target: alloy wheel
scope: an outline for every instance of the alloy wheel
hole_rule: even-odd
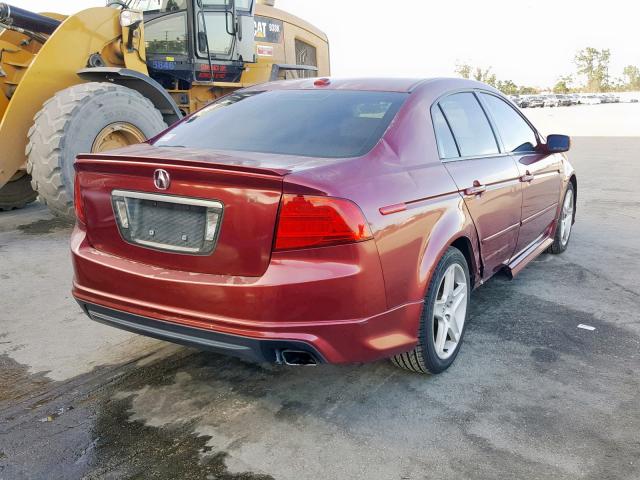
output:
[[[463,268],[457,263],[452,265],[446,270],[439,287],[434,307],[434,318],[433,338],[436,354],[441,359],[447,359],[455,352],[460,342],[467,311],[467,279]]]
[[[574,198],[573,193],[569,192],[565,197],[561,214],[561,220],[560,224],[561,232],[561,241],[563,246],[567,244],[569,239],[572,227],[573,220],[574,202]]]

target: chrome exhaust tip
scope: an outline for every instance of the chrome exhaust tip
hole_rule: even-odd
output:
[[[286,350],[281,350],[279,355],[282,363],[289,366],[317,366],[318,362],[313,355],[309,353],[304,351]]]

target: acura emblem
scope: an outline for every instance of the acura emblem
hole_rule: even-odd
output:
[[[156,187],[161,190],[165,190],[169,188],[170,184],[170,177],[168,172],[162,169],[157,169],[154,173],[154,183]]]

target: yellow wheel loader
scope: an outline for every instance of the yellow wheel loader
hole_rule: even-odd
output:
[[[272,0],[109,0],[106,7],[91,8],[67,17],[52,13],[37,14],[0,2],[0,210],[22,207],[39,196],[55,214],[71,218],[73,209],[73,162],[78,153],[102,151],[145,141],[179,119],[225,94],[248,85],[284,78],[325,76],[330,73],[328,37],[307,22],[275,8]]]

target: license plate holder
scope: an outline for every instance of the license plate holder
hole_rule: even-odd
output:
[[[112,205],[118,230],[125,242],[145,248],[183,254],[198,255],[208,255],[214,251],[219,233],[224,208],[220,201],[142,192],[115,190],[112,193]]]

